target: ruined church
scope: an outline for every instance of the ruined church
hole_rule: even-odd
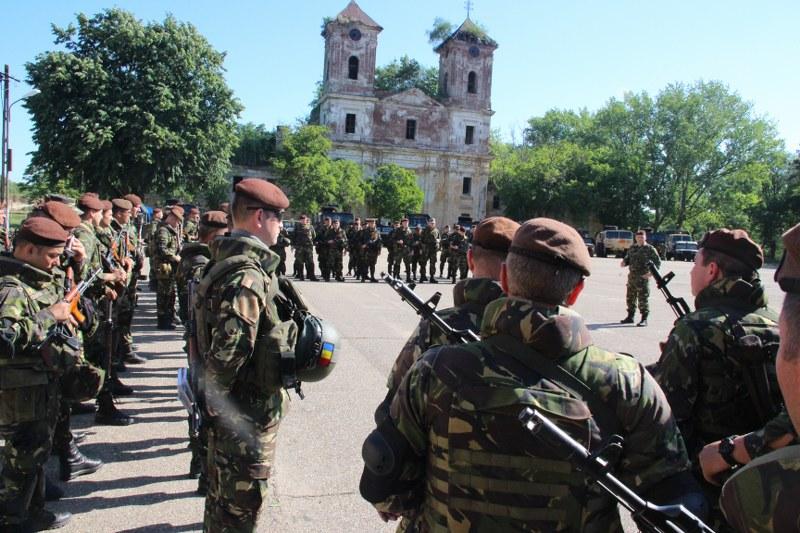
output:
[[[393,163],[414,172],[424,193],[423,211],[436,218],[440,226],[456,223],[460,217],[479,220],[499,207],[497,198],[490,197],[487,189],[491,157],[489,150],[493,53],[498,45],[468,19],[435,49],[439,56],[439,89],[437,98],[432,98],[417,88],[391,93],[376,90],[374,86],[378,37],[383,28],[363,11],[354,0],[346,8],[325,24],[322,34],[325,40],[323,87],[316,115],[319,123],[329,127],[333,144],[331,158],[351,160],[363,165],[366,177],[373,175],[379,165]]]

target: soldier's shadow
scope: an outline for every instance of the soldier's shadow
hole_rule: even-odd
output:
[[[635,324],[621,324],[618,322],[611,322],[607,323],[603,323],[587,324],[587,328],[591,331],[602,329],[631,328],[629,327],[636,328]]]
[[[175,526],[171,524],[164,523],[130,529],[121,530],[117,533],[162,533],[166,531],[177,532],[184,532],[201,531],[203,526],[202,521],[197,523],[180,526]]]

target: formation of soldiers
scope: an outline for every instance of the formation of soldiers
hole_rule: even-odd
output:
[[[290,202],[280,189],[264,180],[246,179],[236,184],[231,203],[203,213],[174,204],[155,210],[148,225],[140,215],[141,199],[133,194],[107,201],[88,191],[75,201],[80,215],[60,197],[46,198],[22,224],[0,260],[0,429],[5,442],[0,480],[0,530],[36,531],[64,526],[70,514],[47,511],[45,502],[62,496],[42,470],[50,453],[58,456],[62,481],[97,471],[103,463],[83,455],[77,445],[86,436],[70,431],[70,414],[90,409],[97,424],[128,425],[135,421],[114,406],[114,397],[135,393],[118,378],[128,365],[145,362],[136,352],[130,328],[145,256],[149,256],[157,294],[158,328],[171,331],[184,322],[188,369],[190,473],[206,498],[205,531],[254,531],[265,496],[288,391],[328,374],[308,374],[331,363],[334,346],[310,336],[326,329],[300,328],[308,308],[284,276],[287,246],[294,248],[296,278],[315,280],[314,251],[323,280],[343,281],[346,267],[362,282],[375,281],[376,262],[385,245],[393,275],[436,283],[437,252],[446,252],[456,305],[439,313],[453,329],[479,332],[481,341],[456,345],[433,323],[423,318],[402,349],[389,375],[387,395],[375,412],[376,428],[366,439],[360,491],[384,520],[400,519],[399,531],[620,530],[616,506],[550,443],[531,437],[517,419],[525,406],[542,410],[555,424],[592,452],[615,435],[625,438],[612,467],[620,479],[653,504],[681,504],[719,531],[784,530],[776,525],[798,524],[791,495],[796,482],[799,371],[793,374],[800,343],[788,343],[800,312],[800,225],[783,236],[788,256],[775,276],[787,294],[782,320],[769,306],[758,273],[764,262],[761,249],[744,230],[715,230],[703,237],[690,277],[696,310],[675,321],[656,366],[646,369],[633,356],[611,352],[595,345],[582,318],[572,309],[591,274],[591,260],[579,233],[559,221],[539,217],[520,224],[500,216],[483,220],[469,237],[462,227],[445,236],[431,219],[425,228],[409,229],[407,220],[397,221],[384,246],[373,218],[343,230],[337,220],[324,219],[317,229],[303,215],[290,236],[281,221]],[[624,259],[635,294],[627,300],[631,320],[637,304],[646,324],[647,292],[641,290],[642,264],[651,258],[645,241]],[[312,365],[305,362],[306,346],[317,346]]]

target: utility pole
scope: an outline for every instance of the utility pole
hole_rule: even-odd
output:
[[[3,78],[3,102],[2,129],[2,172],[0,184],[0,205],[4,211],[5,217],[4,216],[5,242],[2,244],[7,251],[10,246],[10,210],[9,187],[9,168],[11,165],[11,155],[9,145],[10,109],[10,78],[9,65],[5,64]]]

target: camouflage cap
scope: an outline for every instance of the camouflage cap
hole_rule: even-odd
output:
[[[520,226],[511,243],[509,253],[531,258],[552,264],[566,266],[578,270],[586,276],[590,275],[591,260],[586,246],[583,240],[574,228],[556,220],[541,217],[529,220]]]
[[[178,218],[178,219],[182,221],[184,217],[184,209],[180,206],[176,205],[166,210],[167,215],[171,214]]]
[[[75,210],[70,206],[59,201],[52,200],[46,202],[41,206],[41,210],[45,215],[53,220],[69,231],[78,227],[81,223],[81,219]]]
[[[112,205],[115,210],[133,210],[133,204],[129,200],[120,198],[116,198],[111,201]]]
[[[485,219],[478,224],[473,233],[473,244],[482,248],[508,253],[511,243],[516,232],[519,228],[520,224],[508,218],[500,216],[494,216]]]
[[[721,253],[738,260],[754,270],[758,270],[763,264],[763,253],[760,246],[753,241],[745,230],[739,229],[732,230],[726,228],[707,232],[698,245],[698,249],[706,249]]]
[[[27,219],[23,222],[17,234],[18,238],[36,245],[55,247],[64,245],[69,235],[68,231],[63,228],[59,223],[52,219],[44,217],[38,216]]]
[[[202,215],[200,219],[200,225],[213,228],[227,228],[227,214],[221,211],[208,211]]]
[[[267,207],[283,210],[289,207],[289,200],[280,188],[265,180],[254,178],[245,178],[235,185],[235,193],[243,195],[262,204]]]
[[[134,207],[138,207],[141,206],[142,202],[141,198],[137,195],[132,193],[124,196],[123,198],[129,201]]]
[[[79,208],[84,211],[88,209],[91,210],[103,210],[103,205],[97,194],[89,192],[85,193],[79,197],[76,203]]]
[[[774,278],[783,291],[790,293],[800,293],[800,223],[784,233],[782,237],[784,248],[784,254],[780,264],[775,273]]]

